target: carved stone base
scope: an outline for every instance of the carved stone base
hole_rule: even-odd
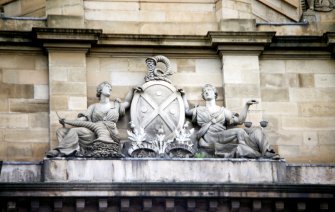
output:
[[[95,142],[91,145],[84,148],[82,147],[80,151],[81,152],[76,153],[76,156],[80,157],[95,158],[120,158],[121,156],[121,154],[119,152],[119,145],[118,145],[114,143],[107,143],[96,141],[98,142]]]
[[[210,183],[271,183],[284,182],[286,178],[286,164],[284,160],[276,161],[271,160],[237,159],[172,159],[168,160],[164,159],[132,159],[125,158],[118,160],[105,160],[83,159],[65,160],[67,159],[48,159],[44,160],[44,182],[122,182],[126,183],[137,182],[155,183],[162,182],[186,182],[193,183],[197,182]]]

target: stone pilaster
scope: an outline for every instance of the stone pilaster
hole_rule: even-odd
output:
[[[102,31],[96,30],[64,29],[36,28],[33,30],[35,31],[37,40],[41,41],[48,53],[49,87],[49,101],[50,109],[49,113],[50,145],[51,148],[57,147],[58,143],[56,136],[56,129],[61,127],[57,113],[58,113],[60,117],[70,119],[75,119],[78,113],[87,109],[87,90],[86,55],[92,44],[96,42]]]
[[[212,45],[217,47],[218,53],[220,54],[222,61],[223,84],[224,94],[224,102],[226,107],[231,110],[236,112],[240,112],[247,101],[251,99],[255,99],[259,101],[259,104],[251,106],[248,116],[247,121],[252,121],[256,126],[262,119],[262,110],[260,86],[260,76],[259,57],[265,46],[271,42],[271,40],[275,33],[271,32],[210,32],[208,35],[210,38]]]

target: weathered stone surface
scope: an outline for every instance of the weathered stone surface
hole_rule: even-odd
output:
[[[13,113],[11,114],[5,113],[1,113],[0,116],[0,128],[24,128],[28,127],[28,114],[17,114]]]
[[[334,141],[335,135],[335,131],[320,131],[318,132],[319,144],[322,145],[335,145],[335,139]]]
[[[287,169],[287,180],[289,183],[304,184],[334,184],[335,182],[335,178],[333,177],[335,174],[335,166],[331,165],[324,165],[326,166],[318,165],[298,165],[288,164]]]
[[[260,79],[261,85],[262,87],[273,88],[282,88],[286,86],[285,82],[285,78],[284,74],[275,73],[277,74],[275,74],[261,73]]]
[[[17,1],[9,3],[4,6],[4,11],[6,16],[22,16],[30,13],[38,9],[45,7],[45,0],[32,0],[28,1],[22,0],[17,0]]]
[[[69,96],[68,99],[68,109],[71,110],[83,110],[83,111],[87,109],[87,97],[75,97]]]
[[[298,105],[297,103],[285,102],[267,102],[263,101],[262,104],[263,109],[265,113],[270,114],[277,114],[278,117],[280,115],[278,114],[284,115],[291,114],[298,115]]]
[[[205,74],[191,73],[177,73],[170,77],[170,78],[173,83],[181,87],[186,86],[197,86],[205,84],[211,84],[215,86],[221,87],[222,85],[222,73],[209,73]]]
[[[34,86],[29,84],[12,84],[0,83],[0,88],[1,92],[0,93],[0,97],[9,98],[23,98],[32,99],[34,96]]]
[[[298,74],[299,83],[300,87],[314,87],[314,75],[312,74]]]
[[[4,162],[2,166],[2,169],[0,177],[0,182],[10,183],[13,182],[22,182],[20,183],[27,182],[40,182],[41,180],[41,170],[42,166],[40,164],[34,163],[24,163],[16,162],[18,163],[12,162]]]
[[[315,87],[335,87],[335,74],[315,74]],[[335,69],[334,67],[334,71],[335,73]]]
[[[48,112],[37,112],[39,113],[34,113],[28,114],[29,126],[31,128],[48,128],[49,122],[49,116]]]
[[[44,100],[49,99],[49,86],[47,85],[34,85],[34,99],[39,99]]]
[[[335,129],[334,123],[335,119],[335,117],[327,117],[329,118],[323,117],[302,117],[286,116],[282,118],[282,123],[283,129],[290,130],[298,129],[303,130],[309,130],[313,129],[315,130],[320,129],[331,130]]]
[[[218,58],[216,59],[196,59],[195,62],[195,71],[198,73],[202,73],[200,74],[207,73],[220,73],[222,69],[222,63],[220,59]],[[179,69],[178,70],[179,72]]]
[[[8,142],[7,145],[7,160],[10,161],[27,161],[31,160],[32,156],[32,147],[31,143],[19,142]]]
[[[4,68],[5,69],[22,69],[31,70],[35,68],[35,56],[29,55],[10,54],[0,54],[0,59],[1,57],[0,63],[0,67]]]
[[[259,161],[243,159],[228,160],[226,159],[203,159],[181,160],[143,160],[139,159],[133,160],[129,159],[119,160],[59,160],[44,160],[45,182],[70,182],[74,181],[81,182],[145,182],[193,182],[216,183],[230,182],[239,183],[249,183],[282,182],[285,178],[285,162],[281,161]],[[105,171],[101,173],[102,168]],[[206,172],[202,171],[206,168]],[[227,167],[224,169],[221,167]]]
[[[58,67],[67,67],[65,68],[72,67],[85,67],[86,60],[85,56],[86,55],[81,53],[63,52],[51,52],[53,53],[49,53],[49,66]]]
[[[38,71],[34,70],[11,69],[3,69],[3,77],[2,81],[6,83],[23,84],[47,84],[48,82],[48,74],[46,70],[42,70]]]
[[[69,68],[68,71],[68,80],[72,82],[86,82],[86,72],[85,68]]]
[[[47,151],[51,150],[50,149],[49,140],[49,136],[48,136],[43,143],[38,143],[36,142],[32,143],[32,146],[33,156],[31,160],[32,161],[38,161],[42,160],[45,156]]]
[[[9,108],[8,99],[6,98],[0,98],[0,112],[9,112]]]
[[[48,112],[49,110],[49,105],[47,100],[41,100],[23,99],[10,99],[9,102],[9,108],[10,112],[30,113],[41,112]]]
[[[261,88],[261,96],[263,101],[270,102],[288,102],[289,98],[289,90],[285,88]]]
[[[335,116],[335,102],[333,101],[326,102],[322,102],[318,101],[320,102],[302,102],[298,104],[299,112],[302,116]]]
[[[106,79],[110,79],[111,84],[117,86],[121,86],[132,85],[136,86],[144,83],[144,79],[145,73],[137,72],[131,72],[133,73],[127,72],[111,72],[110,75],[110,77]]]
[[[334,101],[335,97],[335,88],[290,88],[289,91],[289,95],[290,101],[297,102],[302,101],[300,102],[313,101]]]
[[[255,25],[256,27],[255,19],[252,19],[252,15],[248,12],[242,12],[230,9],[224,9],[224,15],[223,18],[226,18],[220,21],[219,26],[220,31],[255,31]],[[226,10],[228,10],[228,13],[226,13]],[[231,17],[228,16],[233,16]],[[234,16],[239,16],[237,17]]]
[[[86,83],[80,82],[52,82],[50,88],[51,93],[54,95],[72,95],[85,96],[87,91],[86,90]]]
[[[87,10],[128,10],[138,10],[140,6],[140,3],[138,2],[126,2],[118,1],[112,2],[106,1],[108,2],[94,1],[84,1],[84,9]],[[142,5],[145,7],[146,4]]]
[[[260,91],[259,86],[256,84],[242,84],[244,85],[236,84],[225,84],[224,91],[225,89],[225,95],[226,97],[230,97],[249,98],[255,98],[259,97]]]
[[[260,72],[263,73],[285,73],[285,61],[281,60],[260,60],[259,62],[260,68]]]
[[[335,62],[332,60],[287,60],[286,62],[285,60],[286,68],[286,72],[291,73],[316,73],[321,74],[334,73],[335,67]]]
[[[304,139],[302,133],[298,131],[293,131],[281,130],[271,131],[266,131],[269,138],[269,142],[273,145],[284,146],[297,146],[302,145]],[[278,153],[281,154],[281,152]]]
[[[48,143],[49,131],[47,128],[33,128],[31,129],[6,129],[4,136],[4,141],[11,142],[19,143],[36,142],[43,142]]]

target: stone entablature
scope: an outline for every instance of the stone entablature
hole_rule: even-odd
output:
[[[30,163],[11,163],[5,162],[2,167],[2,173],[0,179],[0,208],[4,210],[13,210],[22,208],[34,210],[44,209],[63,210],[68,209],[73,210],[88,209],[92,211],[111,209],[116,210],[175,210],[182,211],[200,209],[213,211],[246,209],[273,211],[322,210],[331,211],[334,206],[334,177],[335,167],[331,165],[302,165],[288,164],[284,161],[233,159],[200,159],[192,160],[132,159],[110,160],[64,159],[45,159],[42,164]],[[220,168],[214,170],[214,165]]]

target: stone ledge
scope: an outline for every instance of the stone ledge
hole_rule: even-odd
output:
[[[109,160],[73,159],[74,160],[58,159],[45,159],[43,168],[44,170],[44,182],[112,182],[133,183],[137,182],[154,183],[172,183],[176,182],[181,183],[273,183],[284,182],[286,179],[286,165],[285,161],[237,159],[174,159],[170,160],[162,159],[131,159]]]
[[[287,199],[298,198],[309,198],[313,199],[324,198],[330,199],[335,197],[334,191],[335,185],[297,185],[277,183],[278,184],[259,184],[219,183],[132,183],[47,183],[39,183],[0,183],[0,197],[14,197],[18,196],[41,197],[102,197],[165,197],[214,197],[237,198],[283,198]]]

